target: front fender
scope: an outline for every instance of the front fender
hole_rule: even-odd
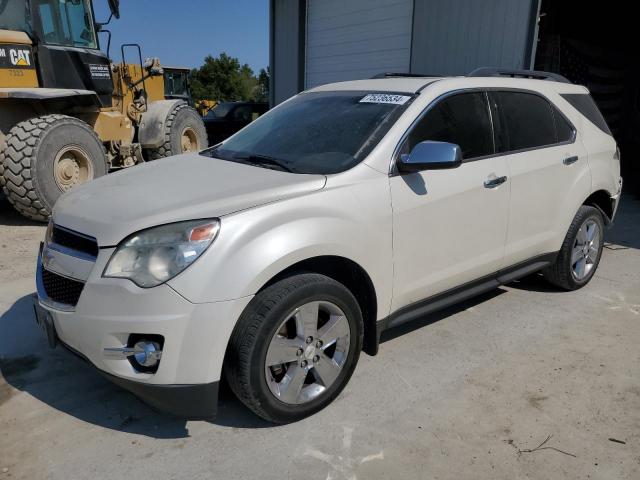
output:
[[[187,299],[195,303],[229,300],[254,295],[271,279],[282,271],[300,261],[319,256],[337,256],[346,258],[360,265],[371,278],[378,297],[378,313],[388,312],[391,298],[392,280],[391,209],[387,196],[375,188],[368,189],[363,185],[362,192],[367,198],[361,197],[351,189],[325,190],[299,198],[282,201],[223,217],[219,236],[203,256],[184,272],[168,283]],[[385,178],[379,185],[388,185]]]
[[[167,119],[173,110],[180,104],[187,104],[183,100],[175,99],[173,100],[164,100],[152,102],[148,105],[147,111],[143,113],[141,118],[138,135],[139,141],[143,148],[158,148],[163,145],[165,139],[166,123]]]

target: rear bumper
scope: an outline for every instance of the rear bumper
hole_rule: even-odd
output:
[[[616,194],[611,197],[612,207],[612,215],[610,220],[610,224],[613,224],[614,219],[619,205],[621,194],[622,193],[623,181],[622,177],[620,177],[618,183],[618,190]]]

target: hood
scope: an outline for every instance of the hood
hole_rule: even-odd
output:
[[[127,236],[139,230],[158,225],[186,220],[217,217],[264,204],[322,189],[326,181],[326,176],[296,174],[231,162],[191,153],[154,161],[107,175],[77,187],[61,197],[55,205],[53,219],[56,224],[95,237],[101,247],[116,245]]]

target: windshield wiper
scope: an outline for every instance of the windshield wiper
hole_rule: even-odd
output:
[[[293,173],[293,170],[289,167],[283,161],[276,158],[264,155],[252,154],[246,155],[234,155],[232,158],[235,160],[245,161],[254,164],[258,165],[275,167],[278,169],[288,172]]]

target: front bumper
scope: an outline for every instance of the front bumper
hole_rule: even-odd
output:
[[[101,249],[85,281],[77,304],[72,306],[58,305],[47,296],[41,281],[43,268],[55,270],[57,265],[64,265],[68,271],[73,271],[73,254],[48,251],[44,245],[37,266],[38,306],[48,312],[60,343],[89,362],[115,383],[130,391],[147,403],[159,410],[190,418],[210,417],[215,413],[218,384],[227,343],[237,319],[251,297],[228,301],[198,304],[191,303],[166,284],[147,289],[139,288],[128,280],[102,278],[101,274],[113,250]],[[162,357],[156,373],[138,372],[127,358],[114,358],[104,352],[106,348],[125,347],[131,334],[146,335],[161,335],[164,339]],[[47,257],[43,267],[42,256]]]
[[[102,375],[113,383],[130,392],[148,405],[156,410],[186,419],[197,420],[215,417],[217,410],[217,405],[219,381],[206,384],[186,385],[155,385],[129,380],[98,370]],[[68,345],[61,343],[61,345],[87,363],[91,364],[88,358]]]

